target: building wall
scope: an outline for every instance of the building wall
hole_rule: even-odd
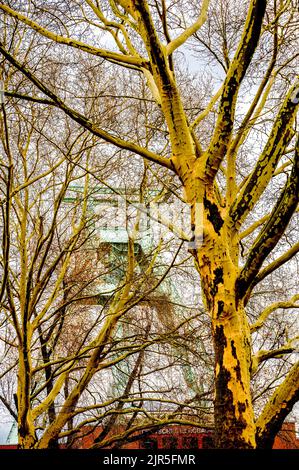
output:
[[[183,426],[167,426],[139,440],[125,444],[121,448],[128,449],[203,449],[213,448],[213,436],[211,431],[200,431],[197,427]],[[296,436],[295,423],[284,423],[282,429],[274,441],[273,449],[299,449],[299,440]],[[101,431],[99,427],[95,429],[91,427],[85,426],[81,433],[81,437],[77,439],[72,448],[85,449],[89,449]],[[4,445],[0,445],[0,450],[11,449],[17,449],[17,444],[8,444]],[[116,432],[122,432],[122,428],[118,428]]]
[[[295,423],[284,423],[281,430],[278,435],[275,439],[273,447],[273,449],[299,449],[299,440],[296,436],[296,434]]]
[[[125,444],[121,448],[130,449],[196,449],[213,448],[213,435],[211,431],[202,431],[195,427],[185,426],[167,426],[139,440]],[[273,449],[294,449],[299,448],[299,439],[296,438],[295,423],[285,423],[282,429],[274,441]],[[90,448],[94,440],[100,433],[101,429],[98,428],[93,430],[86,427],[83,432],[84,436],[77,441],[76,448]],[[114,434],[122,431],[120,428]]]

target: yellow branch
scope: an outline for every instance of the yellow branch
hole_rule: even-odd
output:
[[[133,0],[138,26],[138,30],[148,54],[151,66],[151,72],[161,100],[161,108],[165,118],[168,127],[172,153],[172,164],[183,181],[187,173],[190,175],[190,163],[194,162],[196,158],[196,152],[195,145],[187,120],[180,93],[177,86],[174,74],[170,68],[165,46],[161,42],[152,17],[148,3],[144,0]]]
[[[297,210],[299,199],[299,137],[298,135],[297,150],[295,154],[293,167],[283,190],[278,199],[269,219],[254,242],[248,255],[246,262],[239,275],[236,286],[238,298],[243,298],[246,304],[249,298],[249,295],[254,286],[259,282],[258,275],[262,265],[267,257],[276,246],[287,227],[293,215]],[[248,205],[251,201],[247,201]]]
[[[37,406],[32,410],[32,417],[34,421],[37,418],[43,413],[48,410],[48,409],[54,401],[61,389],[64,384],[66,376],[68,375],[70,367],[68,367],[67,371],[61,373],[61,374],[56,381],[51,391],[43,401]]]
[[[227,73],[223,87],[219,110],[215,129],[207,151],[206,173],[209,179],[214,179],[217,172],[230,144],[233,130],[236,102],[240,86],[258,43],[261,31],[261,27],[266,5],[266,0],[251,0],[241,38],[234,56]]]
[[[173,40],[167,45],[166,50],[167,55],[171,55],[174,51],[175,50],[182,45],[194,34],[198,31],[205,22],[207,19],[207,13],[210,2],[210,0],[203,0],[202,7],[199,17],[195,23],[186,29],[183,33]]]
[[[256,423],[257,433],[257,442],[262,444],[270,438],[270,445],[277,431],[282,424],[284,420],[291,410],[293,405],[298,401],[299,395],[298,382],[299,384],[299,361],[293,365],[283,382],[276,389],[263,410]]]
[[[297,81],[290,89],[279,111],[267,142],[250,176],[247,180],[237,198],[231,208],[230,212],[233,222],[237,222],[240,226],[244,221],[249,213],[262,195],[274,174],[279,160],[284,153],[285,149],[288,144],[290,139],[293,135],[292,127],[296,116],[299,105],[299,100],[296,99],[296,93],[299,93],[299,82]]]
[[[51,98],[57,107],[79,124],[90,131],[91,133],[116,146],[116,147],[126,149],[143,157],[150,161],[157,163],[172,170],[174,170],[170,160],[155,153],[132,142],[126,141],[110,134],[94,124],[82,114],[70,107],[35,76],[11,55],[0,43],[0,52],[5,56],[7,60],[19,70],[41,91],[46,95]]]
[[[259,273],[256,279],[256,284],[263,280],[263,279],[277,269],[288,261],[299,252],[299,242],[298,242],[285,253],[281,256],[271,263]]]
[[[88,53],[108,60],[112,60],[120,64],[126,65],[124,64],[133,65],[138,67],[142,66],[146,66],[146,60],[135,56],[125,55],[113,52],[103,49],[97,48],[77,40],[71,38],[67,38],[60,35],[54,33],[48,30],[27,17],[18,12],[3,4],[0,4],[0,10],[1,10],[9,15],[14,18],[16,18],[43,36],[57,43],[62,44],[76,48]]]
[[[251,225],[245,230],[240,234],[240,240],[244,239],[245,238],[255,231],[255,230],[263,224],[269,219],[271,214],[269,213]],[[287,161],[287,166],[290,165],[289,161],[288,163]],[[297,212],[299,211],[299,207],[296,211]]]
[[[237,152],[238,148],[243,144],[250,130],[254,126],[264,107],[275,80],[275,74],[273,74],[268,81],[267,86],[261,98],[258,92],[253,102],[238,131],[238,132],[229,149],[229,153]],[[257,105],[260,100],[260,102],[252,118],[250,119],[252,112],[252,108],[254,109]]]
[[[252,367],[251,374],[254,374],[257,370],[258,366],[263,362],[269,359],[273,359],[274,358],[279,359],[283,358],[287,354],[291,354],[299,351],[298,346],[298,341],[299,337],[296,337],[286,342],[286,344],[276,349],[270,350],[260,350],[257,354],[252,357]]]
[[[268,220],[271,214],[269,213],[265,215],[265,216],[258,220],[240,234],[240,238],[241,240],[247,237]]]
[[[255,332],[261,328],[270,315],[272,313],[278,309],[280,309],[299,308],[299,304],[295,303],[299,301],[299,294],[295,294],[289,301],[283,301],[277,302],[267,307],[259,316],[256,322],[250,327],[251,333]]]
[[[217,101],[221,95],[223,90],[223,84],[216,93],[211,99],[209,103],[206,107],[197,117],[191,125],[190,127],[193,129],[210,113],[214,106]]]
[[[117,33],[109,27],[120,30],[125,40],[126,45],[130,53],[134,56],[139,57],[139,56],[130,39],[123,23],[119,23],[107,19],[100,8],[99,4],[95,5],[92,0],[85,0],[90,7],[101,22],[105,25],[105,29],[112,35],[117,45],[121,51],[126,54],[125,50],[122,46],[117,36]]]

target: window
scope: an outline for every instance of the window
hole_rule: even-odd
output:
[[[190,437],[183,437],[182,440],[182,448],[185,449],[197,449],[198,447],[198,438],[196,437],[192,437],[188,436]]]
[[[207,436],[203,436],[202,441],[202,448],[209,449],[215,448],[214,447],[214,440],[212,436],[210,435],[205,435]]]
[[[178,447],[178,440],[177,438],[173,436],[168,436],[170,437],[163,437],[162,440],[162,447],[166,449],[177,449]]]
[[[147,438],[145,439],[140,441],[140,448],[143,449],[156,449],[158,448],[157,441],[155,438]]]

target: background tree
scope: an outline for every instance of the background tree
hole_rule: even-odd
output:
[[[115,196],[103,182],[114,166],[110,156],[101,151],[93,136],[63,120],[59,120],[59,130],[57,134],[57,113],[27,100],[16,103],[11,97],[2,102],[1,139],[3,153],[1,161],[1,192],[3,252],[1,259],[1,273],[3,277],[3,290],[1,303],[2,361],[1,371],[2,387],[1,400],[13,418],[18,421],[19,447],[53,447],[65,439],[72,446],[75,439],[100,426],[102,434],[98,435],[95,446],[118,445],[134,433],[158,428],[167,423],[192,423],[200,425],[202,411],[208,413],[204,402],[210,390],[200,390],[188,375],[189,362],[200,354],[198,348],[190,343],[195,331],[206,330],[205,323],[191,307],[179,315],[168,290],[157,290],[173,268],[187,264],[180,253],[181,244],[168,237],[144,252],[134,227],[139,218],[131,214],[131,230],[121,230],[128,239],[117,245],[101,239],[100,227],[111,226],[110,198],[115,203]],[[13,68],[3,68],[5,82],[17,82]],[[137,203],[147,196],[145,191],[137,191]],[[169,266],[163,259],[163,252],[168,252]],[[210,422],[201,425],[212,427]]]
[[[70,2],[67,7],[60,2],[46,2],[0,4],[9,33],[23,29],[28,42],[31,36],[42,38],[36,55],[23,41],[21,53],[9,44],[8,37],[3,37],[0,49],[4,59],[23,75],[25,84],[36,91],[23,99],[44,100],[101,140],[122,150],[120,158],[135,162],[134,154],[142,157],[161,180],[169,181],[169,172],[179,196],[190,206],[193,237],[189,248],[200,276],[205,307],[210,316],[215,355],[215,391],[214,410],[217,447],[253,448],[257,445],[270,445],[278,429],[298,398],[298,361],[289,368],[258,416],[254,416],[251,388],[251,377],[266,360],[292,354],[296,349],[296,337],[279,338],[279,347],[253,351],[251,336],[265,326],[270,314],[278,309],[297,308],[297,292],[284,292],[286,299],[268,306],[251,321],[251,298],[272,275],[298,253],[298,241],[294,240],[298,205],[298,142],[295,119],[298,108],[298,84],[294,74],[298,45],[296,30],[298,19],[295,4],[291,0],[281,1],[252,0],[244,3],[244,12],[232,1],[211,2],[204,0],[199,8],[191,2],[177,2],[168,6],[164,1],[150,5],[144,0],[97,2],[87,1]],[[137,97],[120,95],[118,79],[114,79],[116,93],[109,102],[117,112],[120,120],[117,132],[97,120],[95,103],[104,110],[106,101],[100,93],[90,101],[79,95],[76,84],[80,83],[80,89],[90,89],[83,76],[72,75],[66,84],[64,74],[45,70],[45,65],[54,56],[58,62],[70,52],[88,55],[95,69],[100,59],[109,62],[112,72],[122,67],[119,77],[130,75],[132,81],[143,83],[156,106],[149,124],[141,109],[137,139],[131,131],[132,120],[122,120],[124,105],[129,116],[129,102]],[[196,58],[199,73],[203,64],[208,64],[221,86],[206,101],[195,118],[195,107],[187,105],[179,62],[180,52],[186,50],[188,43]],[[148,139],[148,128],[156,128],[159,122],[159,137]],[[15,90],[6,90],[8,95],[16,95]],[[193,23],[195,10],[199,18]]]

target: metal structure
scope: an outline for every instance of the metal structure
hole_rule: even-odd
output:
[[[87,238],[87,250],[108,250],[110,273],[97,286],[98,291],[95,297],[95,303],[102,304],[107,302],[123,278],[125,266],[127,261],[128,245],[127,207],[129,206],[144,215],[142,231],[135,239],[134,248],[135,257],[141,273],[146,267],[144,261],[145,257],[154,250],[154,235],[148,222],[146,210],[140,206],[139,201],[140,191],[120,188],[116,191],[106,187],[95,187],[88,196],[87,205],[90,216],[94,216],[95,221],[90,228],[94,235]],[[111,385],[111,393],[115,396],[121,396],[125,389],[130,371],[130,364],[124,360],[112,368],[113,383]],[[188,362],[187,353],[182,348],[174,347],[174,355],[179,358],[183,358],[185,362],[181,367],[184,378],[188,386],[196,393],[202,392],[203,388],[197,384],[192,368]],[[166,278],[158,287],[157,293],[165,296],[176,305],[180,305],[182,300],[176,286],[170,279]],[[79,185],[70,186],[64,199],[64,203],[73,205],[81,202],[84,196],[84,187]],[[17,422],[13,422],[6,440],[7,445],[17,445],[18,439]],[[124,325],[120,320],[115,336],[120,339],[124,336]],[[182,307],[177,306],[172,314],[180,317]],[[149,196],[154,197],[159,191],[151,191]],[[157,270],[156,276],[163,275]]]
[[[9,445],[17,445],[18,441],[18,430],[17,423],[15,420],[11,426],[11,427],[6,440],[6,444]]]
[[[95,219],[92,225],[93,236],[88,239],[88,249],[102,250],[108,252],[109,273],[99,283],[97,287],[96,304],[106,304],[109,298],[123,279],[128,253],[128,243],[129,237],[128,232],[133,229],[133,225],[138,213],[142,219],[142,231],[134,239],[134,246],[135,258],[141,273],[147,268],[146,256],[154,250],[154,236],[146,209],[146,203],[140,206],[140,189],[130,189],[120,188],[116,190],[106,187],[94,187],[88,195],[87,205],[89,213]],[[182,300],[176,287],[170,278],[165,278],[157,289],[157,296],[161,295],[169,300],[169,304],[176,305],[175,310],[172,305],[172,317],[182,318]],[[181,369],[186,383],[195,394],[203,393],[204,389],[203,384],[198,384],[192,368],[188,360],[188,353],[181,347],[175,346],[173,355],[182,361]],[[111,369],[114,380],[112,387],[114,394],[120,396],[124,390],[130,371],[130,367],[128,361],[123,361]],[[83,199],[84,187],[78,186],[70,186],[64,202],[72,204]],[[117,338],[124,338],[124,325],[120,320],[116,333]],[[154,273],[158,279],[163,273],[159,269]],[[159,191],[151,191],[149,197],[153,198]]]

